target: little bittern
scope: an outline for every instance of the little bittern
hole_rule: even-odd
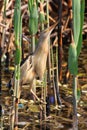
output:
[[[28,84],[29,82],[30,86],[30,92],[38,99],[37,95],[32,91],[33,81],[36,77],[36,79],[39,78],[41,80],[44,74],[46,67],[47,56],[49,51],[49,37],[52,31],[56,25],[55,23],[54,25],[53,25],[45,30],[41,32],[37,47],[36,48],[35,52],[31,55],[30,54],[21,66],[20,71],[20,86],[25,85],[23,84]]]

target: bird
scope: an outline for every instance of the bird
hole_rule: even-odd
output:
[[[40,101],[40,100],[37,95],[36,95],[32,89],[34,79],[37,79],[42,80],[44,73],[46,69],[47,55],[48,57],[49,49],[49,37],[51,33],[57,24],[57,23],[54,24],[46,29],[40,33],[40,35],[37,46],[34,52],[32,52],[34,53],[28,56],[27,57],[24,62],[20,65],[20,89],[22,85],[28,84],[30,85],[29,89],[30,91],[37,100]],[[14,85],[14,74],[11,82],[11,79],[8,86],[10,86],[10,87]],[[20,92],[21,94],[21,89]]]

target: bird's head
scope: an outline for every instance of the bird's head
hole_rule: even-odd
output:
[[[42,52],[44,52],[45,55],[45,51],[48,55],[48,51],[49,47],[48,46],[49,44],[48,39],[49,41],[49,36],[55,27],[58,23],[57,21],[56,23],[46,29],[40,33],[40,36],[37,47],[34,54],[38,54],[37,55]],[[48,43],[48,44],[47,45],[47,43]]]
[[[40,36],[42,37],[40,38],[46,39],[44,38],[49,38],[49,36],[55,27],[58,23],[56,23],[54,24],[43,31],[42,31]]]

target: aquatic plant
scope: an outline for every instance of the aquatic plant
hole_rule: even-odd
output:
[[[74,130],[78,130],[78,126],[77,111],[77,106],[78,98],[80,95],[79,96],[80,92],[78,91],[80,91],[77,87],[78,70],[78,58],[81,51],[82,41],[82,30],[84,19],[84,14],[85,4],[85,0],[73,0],[73,5],[72,3],[73,9],[73,28],[72,43],[70,45],[69,50],[68,65],[70,73],[73,75],[73,103],[74,117],[73,115],[74,119],[74,124],[73,126]]]
[[[20,80],[20,69],[21,55],[21,45],[22,31],[22,24],[21,9],[21,0],[16,0],[15,3],[14,18],[14,27],[15,41],[15,45],[16,49],[15,54],[15,77],[14,92],[15,102],[14,106],[15,110],[15,127],[17,127],[18,119],[18,106],[19,98],[20,88],[19,84]]]

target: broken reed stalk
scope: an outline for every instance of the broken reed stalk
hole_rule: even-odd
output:
[[[58,65],[58,69],[59,75],[58,78],[59,76],[59,81],[63,80],[62,79],[62,58],[63,54],[61,53],[63,53],[62,44],[62,0],[58,0],[58,21],[59,19],[58,28],[58,62],[59,60]]]
[[[20,95],[20,84],[19,86],[20,82],[20,69],[21,55],[21,45],[22,31],[22,24],[21,9],[21,0],[17,1],[19,0],[16,0],[15,3],[14,18],[14,26],[15,40],[16,51],[15,54],[15,77],[14,92],[14,97],[15,101],[14,104],[15,116],[14,120],[15,118],[14,123],[14,129],[17,130],[18,128],[18,106]]]

